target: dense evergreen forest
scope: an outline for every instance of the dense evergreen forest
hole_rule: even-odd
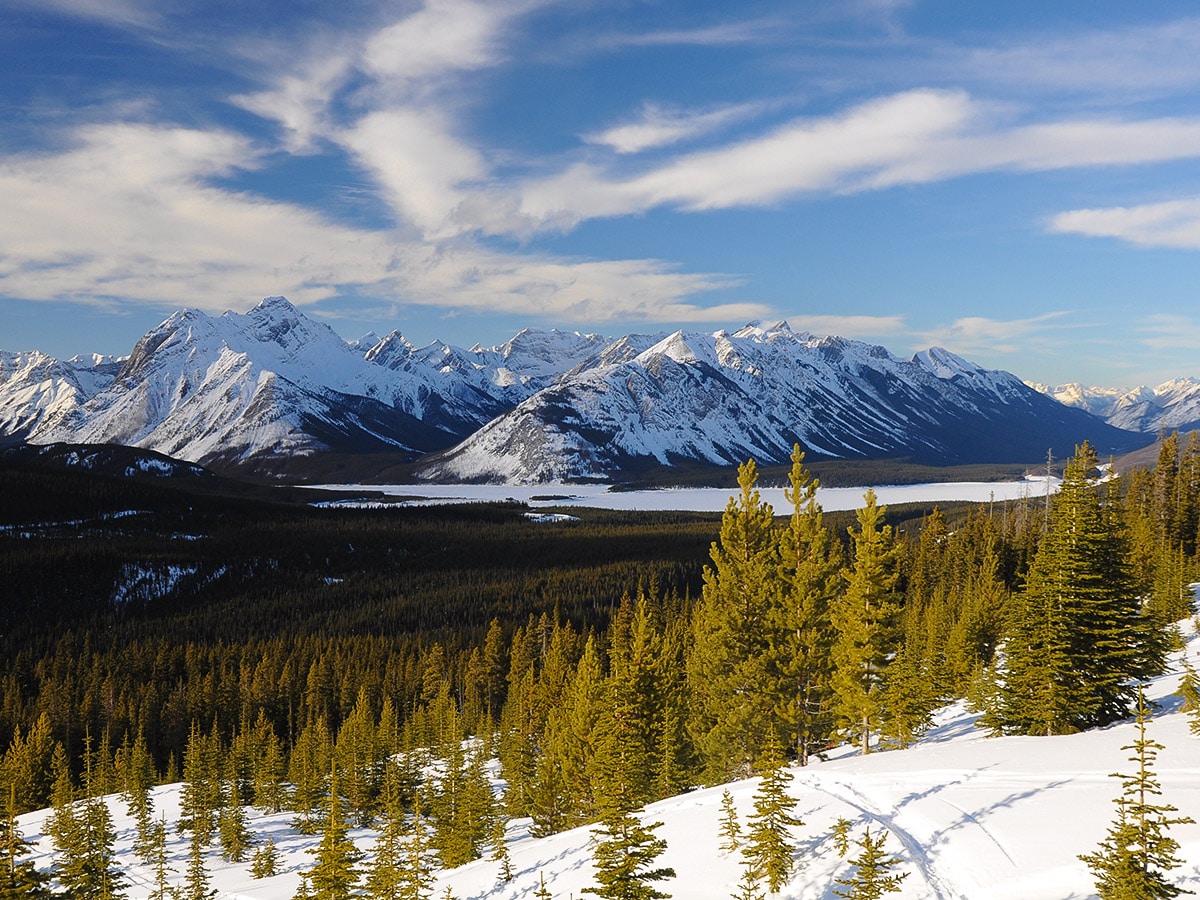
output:
[[[0,709],[3,793],[13,813],[54,804],[63,842],[79,829],[79,799],[122,790],[134,809],[154,782],[185,781],[184,824],[200,847],[219,840],[225,854],[241,854],[237,811],[246,805],[293,810],[300,827],[335,841],[346,820],[395,830],[393,852],[412,851],[412,819],[430,822],[430,852],[448,867],[504,848],[494,835],[505,817],[530,816],[537,835],[598,821],[629,838],[629,813],[654,799],[807,760],[843,740],[869,751],[906,745],[927,729],[934,708],[967,696],[996,733],[1062,734],[1116,721],[1136,707],[1136,681],[1159,671],[1171,643],[1169,624],[1189,614],[1200,523],[1200,441],[1164,435],[1156,469],[1113,478],[1085,444],[1066,465],[1060,494],[1002,505],[887,511],[869,490],[854,515],[825,515],[798,449],[788,476],[789,508],[775,511],[761,501],[753,461],[739,469],[739,491],[723,515],[584,512],[575,524],[530,523],[519,504],[371,510],[315,509],[287,494],[117,480],[16,465],[0,469],[0,572],[5,590]],[[152,811],[139,808],[139,850],[150,860],[156,846]],[[507,792],[498,802],[486,785],[484,761],[499,757]]]

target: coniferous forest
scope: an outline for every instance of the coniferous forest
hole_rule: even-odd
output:
[[[146,865],[163,867],[164,825],[148,800],[153,784],[183,781],[181,826],[195,847],[186,895],[208,896],[201,853],[210,847],[272,875],[274,847],[251,843],[244,808],[290,811],[299,830],[322,837],[297,896],[428,897],[431,865],[457,866],[486,854],[503,859],[505,820],[529,816],[535,836],[596,823],[597,897],[653,897],[672,871],[654,865],[662,842],[632,815],[647,802],[761,773],[763,797],[747,835],[732,817],[726,840],[746,848],[746,896],[779,889],[790,858],[778,837],[795,818],[782,800],[788,763],[802,765],[844,741],[867,753],[906,746],[921,736],[942,704],[967,697],[994,734],[1062,735],[1119,721],[1142,709],[1137,682],[1160,672],[1172,641],[1170,624],[1190,614],[1200,528],[1200,440],[1163,436],[1156,469],[1115,477],[1085,443],[1066,464],[1060,493],[1007,504],[888,510],[868,490],[857,513],[825,514],[798,448],[788,475],[788,509],[763,504],[753,460],[739,468],[739,491],[722,515],[582,511],[577,523],[530,523],[521,504],[379,509],[317,509],[290,491],[117,479],[15,464],[0,469],[0,572],[4,593],[0,727],[8,889],[12,896],[51,896],[45,877],[22,866],[15,814],[53,805],[52,836],[61,853],[56,885],[74,896],[119,897],[124,889],[103,858],[113,839],[99,795],[121,792],[138,824],[137,852]],[[345,837],[352,825],[372,825],[381,837],[367,859]],[[495,757],[506,788],[497,797],[485,771]],[[861,858],[887,862],[868,831]]]

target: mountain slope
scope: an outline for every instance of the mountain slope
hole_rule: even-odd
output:
[[[269,298],[244,315],[230,312],[216,318],[191,309],[177,312],[140,340],[110,385],[55,422],[31,432],[28,439],[39,442],[116,443],[153,449],[175,457],[212,464],[247,464],[264,459],[284,459],[332,451],[388,450],[413,456],[449,444],[477,425],[472,416],[440,404],[437,415],[417,416],[394,404],[408,389],[403,377],[366,362],[363,356],[326,326],[309,320],[283,298]]]
[[[1050,448],[1061,457],[1086,438],[1105,452],[1139,445],[1139,438],[1045,397],[1008,373],[985,370],[937,347],[902,361],[880,347],[834,337],[821,338],[793,333],[784,322],[766,328],[752,324],[733,334],[675,332],[635,355],[620,354],[566,376],[487,425],[458,446],[430,458],[419,473],[430,480],[543,482],[576,478],[611,478],[635,464],[691,461],[728,466],[752,457],[764,464],[781,464],[797,441],[814,456],[850,458],[911,457],[914,461],[941,464],[1041,459]]]
[[[1094,896],[1092,875],[1076,855],[1094,851],[1115,814],[1121,785],[1109,772],[1131,772],[1128,746],[1136,736],[1132,722],[1070,736],[989,738],[973,726],[974,717],[959,704],[939,712],[935,728],[913,748],[861,756],[844,748],[803,768],[791,767],[795,812],[804,823],[790,830],[797,866],[778,896],[800,900],[835,900],[836,879],[851,876],[851,863],[837,854],[831,833],[839,818],[850,820],[850,838],[887,833],[886,852],[901,859],[895,871],[906,875],[896,900],[1059,900]],[[739,856],[719,850],[722,791],[729,789],[743,826],[752,810],[756,778],[719,787],[697,790],[651,805],[640,815],[644,822],[662,822],[656,833],[668,846],[656,864],[675,868],[676,877],[656,884],[677,900],[723,900],[735,894],[741,871]],[[542,879],[554,897],[578,896],[594,883],[588,827],[541,838],[529,837],[529,819],[509,821],[506,838],[515,878],[506,884],[499,879],[499,864],[486,857],[458,868],[438,872],[432,895],[488,900],[532,897]],[[1181,663],[1175,654],[1168,673],[1147,685],[1147,697],[1159,704],[1146,735],[1164,745],[1154,767],[1162,788],[1162,801],[1178,807],[1180,815],[1200,820],[1200,738],[1191,734],[1176,695]],[[291,812],[271,815],[250,809],[249,826],[259,840],[270,834],[280,855],[279,875],[257,881],[249,875],[249,863],[226,863],[215,845],[204,854],[214,889],[239,900],[291,900],[302,872],[311,868],[319,835],[303,836],[293,828]],[[116,846],[130,886],[129,900],[147,898],[153,882],[151,869],[139,864],[130,850],[136,827],[116,795],[108,798],[118,832]],[[154,789],[154,815],[166,815],[170,883],[181,885],[188,860],[188,837],[172,827],[179,813],[179,784]],[[1183,865],[1173,873],[1177,886],[1200,890],[1200,824],[1173,826]],[[35,843],[33,857],[40,868],[49,868],[53,856],[44,833],[47,810],[20,817],[24,837]],[[1183,622],[1192,666],[1200,666],[1200,648],[1191,623]],[[369,854],[376,832],[358,827],[349,833],[359,848]]]
[[[1200,380],[1192,378],[1181,378],[1164,382],[1152,388],[1144,385],[1131,389],[1088,387],[1075,383],[1056,386],[1034,385],[1038,389],[1067,405],[1085,409],[1116,427],[1154,435],[1161,429],[1185,432],[1200,429]]]
[[[0,351],[0,435],[13,439],[18,439],[52,425],[112,382],[121,368],[122,360],[113,357],[95,356],[86,358],[78,357],[64,362],[37,351],[15,353]]]

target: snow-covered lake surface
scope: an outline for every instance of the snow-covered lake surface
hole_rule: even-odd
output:
[[[896,871],[908,873],[896,900],[1081,900],[1095,896],[1092,875],[1076,855],[1094,851],[1113,819],[1121,783],[1109,773],[1132,771],[1127,749],[1137,735],[1132,721],[1072,736],[989,738],[973,726],[974,717],[959,703],[940,711],[936,727],[913,748],[861,755],[846,748],[825,761],[791,769],[797,814],[804,824],[793,829],[796,870],[778,896],[787,900],[836,900],[834,879],[850,877],[853,868],[836,852],[830,832],[840,817],[850,820],[852,837],[888,831],[886,850],[902,860]],[[588,828],[582,828],[539,839],[528,836],[528,819],[510,822],[507,835],[515,880],[499,883],[499,864],[487,858],[439,874],[433,897],[442,898],[448,887],[456,900],[515,900],[532,896],[542,875],[554,898],[577,897],[593,883]],[[694,791],[649,806],[643,820],[664,823],[657,833],[669,845],[658,863],[674,868],[678,876],[657,885],[678,900],[725,900],[734,894],[741,872],[738,857],[719,850],[722,787]],[[1178,696],[1182,654],[1174,653],[1167,673],[1149,682],[1145,694],[1159,704],[1146,735],[1165,746],[1153,766],[1162,786],[1162,801],[1176,806],[1180,814],[1200,821],[1200,736],[1192,735]],[[280,852],[281,873],[263,881],[250,878],[248,864],[224,863],[214,847],[205,856],[219,900],[290,900],[303,870],[311,867],[318,836],[304,837],[289,826],[290,814],[266,815],[252,810],[249,825],[260,839],[271,834]],[[134,828],[116,796],[110,798],[131,900],[143,900],[150,894],[152,871],[136,862],[130,851]],[[1200,892],[1200,824],[1171,828],[1184,864],[1173,873],[1176,885]],[[51,864],[49,842],[43,835],[45,811],[20,817],[22,829],[41,867]],[[170,863],[180,884],[189,859],[187,838],[168,828]],[[179,809],[179,786],[155,789],[155,809],[173,823]],[[728,784],[743,822],[751,811],[756,779]],[[1191,622],[1183,624],[1191,664],[1200,667],[1200,643]],[[361,849],[370,850],[374,833],[359,828],[352,833]]]
[[[511,499],[527,503],[532,507],[568,506],[626,510],[722,511],[730,498],[738,492],[736,488],[671,488],[651,490],[617,491],[606,485],[548,484],[532,485],[470,485],[466,484],[392,485],[341,484],[316,486],[312,489],[364,494],[364,499],[313,502],[323,506],[370,506],[379,504],[367,498],[383,493],[397,502],[424,505],[471,502],[495,502]],[[965,501],[982,502],[1044,497],[1047,489],[1045,477],[1011,482],[955,482],[874,487],[879,503],[889,505],[908,503]],[[818,488],[818,500],[826,511],[851,510],[862,506],[865,487],[822,488]],[[782,488],[762,488],[760,494],[777,512],[789,508]],[[1059,480],[1050,479],[1051,490],[1057,489]]]

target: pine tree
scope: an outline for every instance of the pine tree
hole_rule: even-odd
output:
[[[492,834],[493,852],[491,857],[492,861],[499,863],[499,879],[501,883],[507,883],[512,881],[514,876],[506,839],[505,828],[505,819],[497,812],[492,819]]]
[[[1028,572],[1026,591],[1017,595],[1004,639],[1005,657],[1000,672],[999,705],[985,711],[982,724],[1005,733],[1060,734],[1108,724],[1126,715],[1134,697],[1133,681],[1159,673],[1163,666],[1166,644],[1156,622],[1143,614],[1139,598],[1131,591],[1120,512],[1112,485],[1104,495],[1089,479],[1096,462],[1095,451],[1085,442],[1067,464],[1061,489],[1051,504],[1050,524]]]
[[[840,816],[833,826],[832,835],[835,849],[840,857],[844,858],[849,850],[850,843],[849,836],[849,830],[852,824],[850,820]]]
[[[720,849],[726,853],[736,852],[741,846],[742,837],[740,825],[732,794],[728,789],[723,791],[721,807],[722,811],[720,833],[721,840]]]
[[[252,854],[250,871],[253,878],[260,879],[275,876],[278,872],[279,859],[276,846],[272,837],[268,836],[264,842]]]
[[[879,725],[881,687],[887,662],[895,648],[898,604],[894,591],[898,577],[896,566],[899,548],[895,545],[891,526],[883,524],[884,508],[877,506],[875,492],[869,488],[865,495],[865,505],[857,512],[858,530],[850,530],[854,545],[854,557],[849,569],[845,570],[846,591],[833,605],[833,621],[838,633],[832,650],[836,668],[833,679],[839,717],[848,732],[857,736],[863,754],[870,752],[870,737]]]
[[[0,900],[17,900],[21,898],[28,900],[49,900],[54,896],[49,887],[50,876],[38,871],[33,861],[17,861],[29,852],[30,844],[24,840],[17,821],[17,790],[15,784],[11,784],[6,817],[0,821],[0,851],[3,855],[0,865]]]
[[[734,900],[765,900],[765,894],[762,889],[762,876],[754,865],[747,861],[743,861],[742,868],[742,875],[739,881],[736,893],[731,895]]]
[[[238,776],[232,771],[226,783],[226,801],[218,816],[218,835],[223,857],[228,861],[239,863],[244,861],[248,852],[255,842],[254,837],[248,827],[245,808],[242,803]]]
[[[837,883],[846,887],[846,891],[834,887],[835,894],[848,900],[879,900],[885,893],[899,892],[901,883],[909,873],[894,874],[889,871],[902,860],[896,857],[888,857],[882,849],[887,836],[887,831],[872,839],[868,826],[862,839],[856,843],[861,849],[860,854],[851,861],[856,870],[853,876],[847,879],[836,879]]]
[[[544,873],[539,872],[539,887],[534,893],[535,900],[552,900],[552,896],[545,883]]]
[[[335,771],[331,782],[328,817],[319,844],[310,851],[315,857],[314,865],[308,872],[316,900],[346,900],[355,895],[360,876],[356,866],[362,856],[348,836],[347,829],[341,813],[341,800]]]
[[[671,896],[653,887],[653,882],[676,876],[674,869],[667,867],[650,868],[666,848],[666,841],[652,834],[662,823],[644,825],[631,813],[611,815],[592,832],[593,862],[597,886],[583,889],[583,893],[592,894],[605,900],[660,900]]]
[[[1138,767],[1134,775],[1114,775],[1122,780],[1122,795],[1116,801],[1119,815],[1096,852],[1079,856],[1088,865],[1096,879],[1096,887],[1101,900],[1127,900],[1131,898],[1169,898],[1191,892],[1170,883],[1168,873],[1184,862],[1176,856],[1180,845],[1166,833],[1172,825],[1195,823],[1191,818],[1170,815],[1179,811],[1175,806],[1154,802],[1161,794],[1161,786],[1153,770],[1153,764],[1162,745],[1145,735],[1149,712],[1140,688],[1137,695],[1137,737],[1133,743],[1122,748],[1134,752],[1129,758]]]
[[[154,885],[146,900],[179,900],[179,890],[171,885],[169,877],[174,871],[169,864],[166,840],[167,836],[165,815],[156,822],[151,823],[148,830],[146,854],[144,858],[146,864],[152,868],[154,875]]]
[[[1184,673],[1178,692],[1183,699],[1183,709],[1190,717],[1190,729],[1193,734],[1200,734],[1200,676],[1185,658],[1183,661]]]
[[[906,644],[888,664],[883,676],[879,701],[881,725],[881,736],[902,749],[912,743],[930,727],[934,711],[942,699],[936,691],[933,673],[923,666]]]
[[[137,739],[131,744],[127,742],[119,753],[118,773],[122,784],[122,796],[126,803],[129,814],[134,818],[137,834],[133,847],[134,852],[145,860],[150,837],[149,833],[153,823],[153,801],[150,795],[150,789],[155,779],[154,764],[147,745],[144,730],[139,729]]]
[[[705,567],[702,595],[693,615],[693,642],[688,665],[689,688],[693,703],[691,729],[704,762],[707,783],[720,783],[734,777],[747,777],[756,763],[769,733],[777,729],[775,678],[771,673],[770,628],[779,593],[772,506],[762,501],[756,485],[758,473],[753,459],[739,467],[739,491],[724,510],[719,538],[710,549],[711,565]]]
[[[201,831],[193,828],[189,844],[189,856],[184,883],[178,894],[180,900],[213,900],[217,897],[218,891],[211,887],[210,878],[204,855],[206,845]]]
[[[309,835],[316,834],[321,824],[320,811],[328,792],[327,778],[331,768],[331,752],[328,728],[323,717],[302,730],[293,747],[289,763],[289,779],[292,784],[289,800],[290,808],[297,813],[292,823],[303,834]]]
[[[753,868],[759,877],[765,879],[770,893],[777,893],[790,876],[793,869],[793,845],[790,833],[791,828],[804,824],[791,813],[797,802],[789,795],[787,787],[792,777],[786,766],[777,742],[769,743],[763,761],[763,772],[754,795],[754,812],[749,819],[743,855],[747,866]]]
[[[806,766],[811,754],[828,743],[833,733],[832,647],[835,639],[830,612],[841,566],[840,550],[823,521],[823,513],[815,495],[820,483],[803,467],[804,454],[796,444],[791,455],[792,467],[784,494],[793,509],[787,526],[778,531],[778,553],[782,595],[774,613],[778,621],[772,629],[771,665],[780,682],[776,711],[793,736],[797,762]]]

